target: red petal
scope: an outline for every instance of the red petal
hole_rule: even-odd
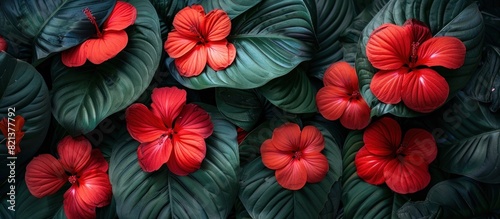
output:
[[[205,68],[207,61],[207,48],[203,45],[197,45],[189,52],[185,55],[179,58],[175,59],[175,64],[180,75],[186,77],[190,77],[197,76],[202,73]]]
[[[371,124],[365,131],[363,135],[363,140],[365,144],[366,149],[374,155],[379,156],[385,156],[394,155],[398,148],[401,142],[401,137],[402,133],[399,125],[396,120],[388,117],[384,117]]]
[[[406,146],[402,153],[410,157],[407,159],[413,159],[412,163],[420,165],[417,161],[423,160],[428,165],[436,158],[437,154],[437,149],[436,142],[432,134],[426,130],[420,129],[409,129],[405,134],[402,145]],[[420,157],[423,159],[418,159],[414,157]]]
[[[68,67],[76,67],[84,65],[87,59],[87,55],[86,50],[84,44],[81,44],[66,50],[61,53],[61,59],[62,63]]]
[[[293,123],[286,123],[277,128],[273,130],[272,140],[273,144],[279,151],[288,152],[294,151],[299,149],[300,145],[300,140],[301,132],[300,128],[297,124]]]
[[[447,81],[443,77],[433,70],[429,68],[425,68],[423,69],[417,69],[408,74],[404,77],[402,93],[402,99],[406,106],[411,109],[418,112],[425,113],[431,112],[433,111],[445,103],[449,93],[449,87]]]
[[[185,55],[186,54],[194,48],[198,42],[197,38],[193,38],[187,37],[174,30],[169,33],[166,42],[165,40],[164,48],[165,50],[171,58],[178,58]]]
[[[371,116],[370,118],[371,109],[363,98],[357,99],[352,99],[346,109],[344,113],[340,119],[341,124],[346,128],[356,130],[360,130],[368,126]]]
[[[67,182],[68,178],[66,174],[63,167],[59,161],[51,155],[47,154],[42,154],[32,159],[26,168],[25,179],[27,187],[32,195],[38,198],[41,198],[55,193]]]
[[[86,54],[89,61],[95,64],[100,64],[114,57],[125,48],[128,42],[128,38],[127,33],[123,30],[119,31],[107,31],[103,32],[100,38],[93,39],[89,39],[83,43]]]
[[[174,129],[178,132],[182,130],[192,133],[195,133],[199,135],[203,138],[208,138],[213,132],[213,124],[210,119],[210,115],[206,111],[200,107],[194,104],[186,104],[175,122]]]
[[[9,118],[5,117],[0,121],[0,130],[2,133],[5,139],[6,137],[7,139],[8,133],[8,119]]]
[[[412,164],[405,156],[404,160],[394,159],[389,162],[386,166],[384,170],[384,176],[386,180],[386,183],[390,189],[397,193],[404,194],[413,193],[423,189],[429,184],[430,180],[430,175],[427,169],[428,165],[422,162],[420,165]]]
[[[329,120],[336,120],[340,118],[343,114],[349,103],[350,93],[345,89],[339,87],[331,86],[325,86],[319,90],[316,96],[316,103],[319,111],[322,116]]]
[[[170,158],[167,164],[168,167],[171,172],[177,175],[184,176],[196,171],[201,167],[201,164],[206,154],[206,144],[204,139],[199,135],[181,130],[176,134],[174,134],[173,139],[173,150]]]
[[[186,37],[199,37],[201,33],[203,23],[205,23],[205,14],[202,10],[200,12],[201,6],[194,6],[190,7],[186,7],[180,10],[175,16],[173,21],[173,25],[176,31],[180,31],[178,32]]]
[[[88,140],[82,136],[74,138],[70,136],[65,136],[59,143],[57,149],[59,157],[59,160],[66,171],[72,174],[80,173],[89,163],[91,155],[92,146]]]
[[[68,219],[91,219],[96,218],[96,207],[85,203],[81,199],[77,197],[77,193],[75,188],[71,187],[68,191],[65,192],[64,197],[63,205],[64,207],[64,211]]]
[[[207,51],[208,57],[208,65],[213,69],[216,71],[222,70],[229,66],[232,62],[233,62],[234,58],[230,59],[232,54],[229,50],[230,48],[228,42],[225,40],[222,41],[210,42],[206,44]]]
[[[418,20],[414,19],[409,19],[404,23],[403,27],[405,28],[411,33],[412,37],[412,43],[414,42],[418,42],[420,46],[424,41],[425,41],[431,38],[432,34],[430,30],[426,25],[426,24]]]
[[[152,172],[160,169],[162,165],[168,162],[172,153],[173,148],[172,144],[172,140],[167,136],[163,136],[157,140],[147,143],[143,143],[138,147],[137,152],[139,164],[145,172]]]
[[[167,130],[165,126],[159,118],[153,115],[153,114],[146,106],[142,104],[137,103],[131,105],[126,111],[125,115],[127,126],[128,131],[133,138],[141,143],[146,143],[154,141],[167,132]]]
[[[8,153],[11,155],[16,155],[20,153],[21,152],[20,143],[22,139],[24,136],[25,132],[22,131],[25,121],[23,117],[19,115],[16,115],[14,119],[14,126],[12,127],[13,126],[9,127],[14,129],[15,137],[15,143],[13,151],[11,151],[11,148],[7,147],[8,149]],[[8,133],[9,135],[8,128],[9,124],[8,119],[9,118],[5,117],[0,121],[0,131],[7,140],[8,137]]]
[[[358,82],[358,78],[355,69],[345,61],[340,61],[336,62],[329,66],[324,75],[323,80],[325,86],[334,86],[346,89],[350,94],[354,91],[359,91]]]
[[[260,148],[261,155],[263,164],[268,168],[274,170],[280,169],[283,168],[292,161],[293,152],[283,152],[278,150],[273,144],[271,139],[267,139],[267,140],[263,142]]]
[[[373,94],[382,102],[388,104],[395,104],[401,102],[401,95],[402,87],[405,75],[410,69],[404,67],[399,69],[390,71],[380,71],[375,74],[370,84],[370,88]]]
[[[324,138],[321,132],[316,127],[308,125],[304,127],[300,135],[300,148],[304,154],[314,153],[318,153],[322,151],[325,147]]]
[[[86,167],[84,171],[89,170],[97,170],[103,172],[107,172],[109,166],[100,150],[98,149],[94,149],[91,151],[91,155],[88,166]]]
[[[276,170],[275,175],[277,182],[283,187],[290,190],[298,190],[300,189],[306,184],[307,180],[307,171],[305,166],[303,162],[295,160],[283,168],[278,170]]]
[[[303,164],[306,170],[307,174],[307,182],[310,183],[317,183],[323,180],[327,173],[329,169],[329,165],[326,156],[318,152],[319,153],[312,153],[304,154],[300,160]]]
[[[434,66],[441,66],[452,69],[455,69],[460,67],[464,64],[466,49],[465,45],[458,39],[454,37],[433,37],[422,44],[418,49],[418,58],[416,66],[423,65],[431,67]]]
[[[173,122],[180,114],[182,110],[186,103],[187,94],[185,90],[174,87],[165,87],[161,88],[154,88],[151,96],[152,100],[151,108],[154,115],[158,118],[160,118],[167,127],[172,128]]]
[[[391,157],[382,156],[378,156],[371,153],[365,148],[367,147],[362,147],[357,153],[355,159],[355,164],[357,173],[359,177],[368,183],[375,185],[379,185],[385,182],[384,173],[384,169]]]
[[[7,50],[8,45],[7,44],[6,40],[2,37],[0,35],[0,51],[4,51]]]
[[[225,11],[219,9],[215,9],[206,14],[205,19],[205,23],[203,23],[203,34],[206,38],[207,41],[219,41],[225,39],[229,35],[231,28],[231,21],[229,17]]]
[[[411,44],[412,37],[411,32],[400,26],[392,24],[384,24],[373,31],[366,45],[366,54],[368,59],[374,67],[383,70],[393,70],[401,68],[406,63],[407,63],[410,56]]]
[[[134,24],[135,20],[136,20],[137,14],[136,8],[131,4],[126,2],[121,1],[117,1],[117,2],[114,8],[108,18],[103,24],[103,31],[114,30],[122,30],[133,24]]]

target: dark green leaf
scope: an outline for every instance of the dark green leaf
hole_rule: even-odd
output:
[[[217,9],[221,9],[225,11],[231,19],[232,19],[238,16],[256,5],[263,0],[186,0],[188,1],[188,5],[195,4],[201,4],[207,13],[212,10]]]
[[[485,29],[486,34],[485,35],[485,43],[493,45],[497,47],[500,47],[500,41],[497,39],[500,39],[500,16],[500,7],[497,8],[499,15],[496,16],[492,14],[490,14],[486,12],[482,12],[482,16],[484,21],[486,30]]]
[[[171,24],[176,13],[183,8],[187,6],[187,0],[149,0],[152,4],[156,10],[160,19],[166,23],[167,30],[169,27],[170,29]]]
[[[137,99],[150,83],[159,63],[162,47],[159,30],[159,22],[155,10],[148,1],[136,0],[128,1],[136,7],[138,14],[135,24],[127,29],[129,40],[126,48],[115,57],[99,65],[93,65],[88,62],[84,66],[76,68],[68,68],[61,61],[59,55],[55,58],[52,69],[53,88],[52,92],[53,114],[60,124],[74,135],[91,132],[105,117],[123,109]]]
[[[263,105],[260,97],[256,94],[254,90],[246,90],[227,88],[216,88],[215,90],[217,106],[222,115],[223,115],[231,122],[237,126],[247,131],[249,131],[258,123],[260,118],[263,111]]]
[[[435,219],[443,217],[441,216],[442,212],[440,206],[434,203],[424,201],[421,201],[417,202],[408,202],[403,205],[397,212],[397,216],[402,219],[419,219],[423,218],[428,219]]]
[[[330,191],[328,196],[328,200],[325,204],[324,207],[320,213],[318,218],[329,219],[336,218],[340,215],[341,211],[341,199],[342,189],[339,181],[335,182]]]
[[[16,201],[18,201],[16,207],[16,218],[26,218],[39,219],[52,218],[59,210],[63,205],[63,195],[69,187],[69,182],[54,194],[49,196],[44,197],[40,199],[33,196],[29,191],[24,180],[20,184],[18,189],[17,187]]]

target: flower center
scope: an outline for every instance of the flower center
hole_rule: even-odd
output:
[[[351,95],[351,99],[350,97],[351,101],[352,99],[356,99],[356,100],[360,98],[361,97],[360,92],[356,90],[357,91],[353,91]]]
[[[405,156],[405,154],[403,153],[405,150],[407,146],[404,144],[400,144],[400,145],[396,152],[396,156]]]
[[[418,42],[412,42],[411,49],[411,53],[409,63],[410,61],[410,66],[408,67],[412,68],[416,67],[415,64],[416,63],[418,59],[418,54],[417,56],[418,49],[420,45],[420,43]]]
[[[169,139],[170,138],[172,138],[173,133],[174,135],[174,130],[172,129],[168,129],[167,132],[166,132],[159,137],[158,140],[158,145],[163,145],[165,141]]]
[[[97,35],[99,38],[102,37],[102,34],[100,30],[98,25],[97,24],[96,20],[91,11],[89,8],[85,8],[83,11],[84,13],[92,24],[93,24],[97,32]]]
[[[198,42],[200,44],[205,44],[207,42],[204,37],[203,35],[196,27],[192,26],[190,29],[190,31],[196,34],[197,34]]]
[[[78,177],[76,175],[72,175],[68,177],[68,181],[72,184],[73,184],[77,183]]]
[[[302,156],[302,152],[300,151],[293,151],[292,154],[293,152],[292,159],[295,159],[300,160],[300,159]]]

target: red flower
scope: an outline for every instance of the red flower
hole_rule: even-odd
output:
[[[164,47],[169,56],[175,59],[175,64],[181,76],[187,77],[198,76],[203,70],[207,62],[210,67],[216,71],[225,69],[232,63],[236,55],[236,50],[233,44],[229,43],[226,38],[229,34],[231,29],[231,22],[229,17],[223,10],[217,9],[205,14],[203,7],[200,5],[192,5],[181,10],[175,15],[173,22],[174,30],[169,33],[166,41]]]
[[[407,131],[401,141],[402,133],[399,124],[393,119],[385,117],[370,125],[365,131],[363,137],[364,145],[357,153],[355,159],[355,163],[359,177],[371,184],[378,185],[385,182],[389,188],[398,193],[402,194],[413,193],[426,187],[430,181],[430,175],[428,171],[428,166],[436,157],[437,153],[437,149],[435,141],[432,135],[428,132],[422,129],[413,128]]]
[[[9,154],[13,156],[17,155],[21,152],[20,143],[20,142],[24,136],[25,132],[22,131],[25,121],[23,117],[19,115],[18,115],[13,119],[15,120],[10,122],[8,118],[3,118],[0,122],[0,130],[4,137],[7,141],[6,145],[8,149]],[[10,126],[8,125],[11,124]]]
[[[0,52],[3,51],[5,51],[7,48],[7,43],[5,39],[1,36],[0,37]]]
[[[98,35],[94,38],[90,38],[81,44],[62,52],[62,63],[69,67],[74,67],[81,66],[85,63],[87,59],[94,64],[100,64],[114,57],[125,48],[128,42],[128,35],[124,29],[133,24],[136,20],[137,12],[134,6],[128,3],[120,1],[118,1],[108,18],[102,25],[102,33],[100,30],[95,19],[93,16],[91,11],[87,8],[83,11],[91,22],[95,27]]]
[[[340,118],[340,121],[343,126],[350,129],[363,129],[370,123],[370,108],[361,95],[359,91],[358,80],[355,69],[346,62],[335,62],[325,72],[323,80],[325,86],[319,90],[316,96],[316,100],[319,112],[327,119],[332,120],[336,120]]]
[[[283,187],[290,190],[299,190],[307,183],[316,183],[322,181],[328,172],[329,166],[327,158],[321,152],[324,148],[324,138],[320,131],[315,126],[305,126],[301,132],[299,125],[292,123],[287,123],[275,129],[271,138],[264,141],[260,149],[263,163],[268,169],[276,170],[275,175],[277,182]]]
[[[369,39],[366,48],[367,57],[373,66],[379,70],[374,76],[370,85],[371,90],[376,97],[381,101],[387,104],[397,104],[402,100],[407,107],[418,112],[426,113],[434,110],[444,104],[448,96],[449,91],[449,87],[445,79],[434,70],[428,67],[440,66],[451,69],[456,69],[463,65],[465,57],[466,49],[464,45],[459,39],[452,37],[433,37],[428,27],[423,23],[414,19],[405,22],[404,26],[399,26],[392,24],[385,24],[374,30]]]
[[[127,129],[132,137],[141,143],[137,151],[140,166],[144,171],[149,172],[158,170],[162,165],[166,163],[170,171],[175,174],[183,176],[193,172],[199,169],[206,153],[206,145],[204,139],[209,137],[213,131],[213,126],[208,113],[198,106],[194,104],[186,104],[186,91],[174,87],[170,88],[154,88],[152,95],[151,111],[143,104],[134,104],[129,107],[126,112]]]
[[[242,142],[246,137],[249,133],[240,127],[237,127],[237,140],[238,144],[241,144]]]
[[[27,165],[25,178],[27,187],[33,196],[40,198],[56,193],[67,182],[71,183],[71,187],[64,193],[64,199],[63,204],[66,215],[69,219],[96,218],[96,207],[103,207],[110,203],[112,196],[112,190],[107,173],[108,168],[108,164],[101,153],[98,149],[92,149],[90,142],[83,137],[74,138],[67,136],[60,141],[57,148],[59,159],[49,154],[42,154],[36,157]]]

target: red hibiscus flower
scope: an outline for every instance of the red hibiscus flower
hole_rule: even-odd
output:
[[[5,39],[1,36],[0,37],[0,52],[3,51],[5,51],[7,48],[7,43]]]
[[[340,118],[340,121],[343,126],[350,129],[363,129],[370,123],[370,108],[361,95],[359,91],[358,80],[355,69],[346,62],[335,62],[325,72],[323,80],[325,86],[319,90],[316,96],[316,102],[320,113],[327,119],[332,120],[336,120]]]
[[[397,104],[402,100],[407,107],[415,111],[425,113],[430,112],[441,106],[447,99],[449,92],[449,87],[446,81],[443,77],[430,67],[439,66],[451,69],[456,69],[463,65],[465,57],[466,49],[464,45],[459,39],[452,37],[432,37],[430,30],[425,24],[415,19],[412,19],[405,22],[404,26],[399,26],[392,24],[385,24],[374,30],[369,39],[366,47],[366,51],[368,59],[375,68],[379,69],[372,79],[370,86],[372,93],[381,101],[387,104]]]
[[[357,153],[355,159],[355,163],[359,177],[369,183],[374,185],[378,185],[385,182],[389,188],[398,193],[402,194],[413,193],[426,187],[430,181],[430,175],[428,171],[428,166],[436,157],[437,153],[437,149],[435,141],[432,134],[422,129],[409,129],[401,141],[402,132],[398,123],[393,119],[385,117],[370,125],[365,131],[363,137],[364,145]]]
[[[20,153],[21,152],[20,143],[20,142],[24,136],[25,132],[22,131],[25,121],[23,117],[19,115],[17,115],[14,119],[14,121],[9,122],[9,118],[3,118],[0,122],[0,130],[4,137],[7,141],[6,146],[7,144],[8,151],[10,155],[14,156]],[[8,125],[11,124],[10,126]]]
[[[226,38],[229,34],[231,29],[231,22],[229,17],[223,10],[217,9],[205,14],[203,7],[200,5],[192,5],[181,10],[175,15],[173,22],[174,30],[169,33],[166,41],[164,47],[169,56],[175,59],[175,64],[181,76],[189,77],[196,76],[202,72],[208,62],[209,66],[216,71],[225,69],[232,63],[236,55],[236,50],[233,44],[229,43]]]
[[[206,153],[206,144],[204,139],[208,138],[213,132],[213,126],[208,113],[198,106],[194,104],[186,104],[186,91],[173,87],[171,88],[155,88],[152,93],[152,98],[151,111],[143,104],[134,104],[129,107],[126,112],[127,129],[132,137],[141,143],[137,151],[139,163],[142,169],[147,172],[157,171],[165,162],[172,173],[183,176],[193,172],[199,169]]]
[[[68,136],[60,141],[57,148],[59,159],[49,154],[42,154],[36,157],[27,165],[25,177],[27,187],[33,196],[40,198],[56,193],[65,184],[69,182],[71,186],[64,194],[64,198],[63,205],[67,218],[71,219],[92,218],[96,218],[96,207],[103,207],[110,203],[112,196],[112,190],[107,172],[108,168],[108,164],[101,153],[98,149],[92,149],[90,142],[82,136],[75,138]]]
[[[316,183],[322,181],[328,172],[329,166],[327,158],[321,152],[324,148],[324,138],[320,131],[315,126],[305,126],[301,132],[299,125],[292,123],[287,123],[277,128],[273,131],[272,138],[264,141],[260,149],[263,163],[268,169],[276,170],[275,175],[277,182],[283,187],[290,190],[299,190],[307,183]]]
[[[128,42],[128,35],[124,29],[133,24],[136,20],[137,12],[134,6],[128,3],[120,1],[118,1],[108,18],[102,25],[102,32],[99,28],[94,16],[93,16],[91,11],[87,8],[83,11],[92,24],[95,26],[97,33],[96,37],[87,40],[81,44],[62,52],[62,61],[67,67],[74,67],[81,66],[85,63],[87,59],[94,64],[100,64],[114,57],[125,48]]]

